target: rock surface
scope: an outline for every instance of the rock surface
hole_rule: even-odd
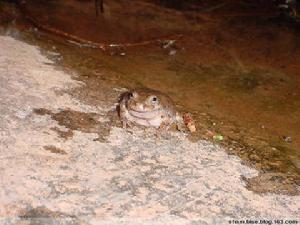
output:
[[[258,195],[246,189],[242,177],[254,177],[258,172],[245,166],[237,157],[227,155],[223,149],[208,142],[202,141],[192,143],[186,139],[185,134],[173,133],[170,139],[164,140],[137,128],[131,133],[117,127],[111,127],[109,134],[102,141],[96,140],[99,134],[73,130],[72,137],[62,138],[57,131],[68,132],[69,128],[59,123],[48,114],[36,113],[35,109],[44,109],[57,113],[68,110],[89,114],[94,113],[99,114],[98,123],[106,121],[105,114],[108,109],[114,108],[114,102],[101,106],[86,105],[67,94],[64,90],[71,90],[83,84],[73,80],[70,75],[57,69],[50,60],[43,56],[37,48],[7,36],[0,36],[0,201],[0,223],[9,224],[168,224],[228,224],[229,219],[299,219],[300,211],[300,197],[270,194]]]

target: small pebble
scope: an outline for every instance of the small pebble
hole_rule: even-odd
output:
[[[292,138],[289,136],[282,136],[283,140],[286,142],[291,143],[292,142]]]
[[[214,135],[213,138],[215,141],[223,141],[224,139],[225,138],[221,135]]]

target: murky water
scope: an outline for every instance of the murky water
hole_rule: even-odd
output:
[[[110,94],[112,87],[122,87],[133,88],[142,86],[159,90],[168,94],[174,99],[181,111],[188,111],[192,113],[197,124],[198,132],[188,137],[193,141],[201,138],[205,138],[226,146],[229,152],[243,158],[245,162],[261,170],[261,176],[248,182],[249,186],[252,190],[260,192],[275,192],[291,194],[297,194],[300,174],[300,79],[297,73],[297,60],[282,60],[286,69],[282,70],[271,60],[280,56],[278,48],[284,51],[292,46],[293,53],[286,53],[288,59],[294,55],[300,54],[299,47],[293,33],[288,30],[275,26],[273,30],[258,30],[250,46],[241,41],[233,42],[227,42],[226,38],[230,29],[239,25],[235,25],[223,31],[216,29],[221,25],[211,20],[192,14],[180,14],[180,22],[168,21],[168,26],[164,29],[160,26],[153,28],[153,20],[163,20],[165,10],[158,11],[157,8],[149,9],[142,15],[143,23],[147,24],[148,19],[151,29],[142,29],[138,26],[138,35],[121,32],[128,28],[132,22],[109,21],[105,28],[99,30],[98,25],[92,29],[87,22],[84,27],[77,24],[79,11],[63,19],[65,12],[60,7],[60,11],[54,11],[54,17],[47,17],[47,23],[62,23],[62,28],[67,27],[79,35],[85,33],[87,39],[110,42],[127,40],[131,42],[142,40],[150,33],[150,37],[158,37],[163,34],[171,34],[176,31],[184,35],[172,45],[167,46],[159,42],[153,44],[131,48],[111,49],[107,52],[87,48],[83,48],[67,43],[65,39],[32,30],[28,25],[23,28],[22,37],[42,47],[47,55],[55,60],[65,68],[77,71],[79,75],[78,79],[86,83],[85,87],[72,94],[91,104],[101,104],[116,101],[114,94]],[[110,17],[114,17],[118,7],[118,1],[112,1],[111,5],[105,5]],[[272,38],[277,45],[265,46],[260,43],[259,37],[263,39],[273,34]],[[134,17],[141,6],[139,2],[139,6],[131,5],[130,16]],[[167,18],[175,19],[178,12],[168,11]],[[277,40],[288,35],[290,42],[282,43]],[[47,10],[47,5],[41,6],[37,0],[31,3],[38,3],[38,10]],[[105,33],[101,38],[97,39],[93,30]],[[80,3],[73,4],[67,1],[76,12]],[[62,56],[52,55],[50,51],[59,52]],[[109,22],[114,23],[113,30],[109,30]],[[218,142],[216,136],[221,136],[225,139]],[[120,30],[115,26],[117,22],[121,23]],[[31,14],[36,15],[39,11],[33,10]],[[267,63],[268,57],[263,57],[266,53],[270,59]],[[130,30],[133,31],[135,27],[131,25]],[[252,47],[255,53],[249,53]],[[53,9],[53,2],[48,6]],[[237,40],[240,33],[236,33]],[[253,55],[257,57],[252,61]],[[266,60],[260,60],[261,56]]]

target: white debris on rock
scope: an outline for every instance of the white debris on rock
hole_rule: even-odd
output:
[[[69,109],[85,112],[101,112],[100,106],[87,106],[67,94],[59,94],[56,90],[65,90],[77,87],[82,84],[71,79],[70,75],[55,68],[35,47],[6,36],[0,36],[0,199],[0,221],[8,224],[18,222],[31,215],[39,215],[27,220],[34,220],[38,224],[47,224],[43,219],[61,220],[50,216],[58,213],[77,224],[212,224],[228,224],[229,218],[264,219],[299,219],[300,197],[269,194],[260,195],[246,189],[240,176],[251,177],[257,175],[257,171],[244,166],[237,157],[227,155],[224,150],[208,142],[202,141],[192,143],[182,134],[173,134],[171,139],[167,140],[157,138],[138,130],[132,134],[120,128],[112,127],[106,143],[95,141],[97,134],[75,131],[71,139],[65,140],[59,137],[51,128],[60,126],[50,116],[38,115],[31,111],[36,108],[44,108],[54,111]],[[68,154],[56,154],[45,150],[43,146],[54,146],[64,150]],[[114,105],[113,101],[111,105],[103,106],[103,112]]]

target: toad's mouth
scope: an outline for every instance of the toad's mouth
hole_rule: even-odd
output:
[[[139,111],[130,109],[129,111],[128,109],[128,111],[130,115],[139,119],[144,119],[149,120],[154,119],[161,116],[161,110],[145,111]]]

